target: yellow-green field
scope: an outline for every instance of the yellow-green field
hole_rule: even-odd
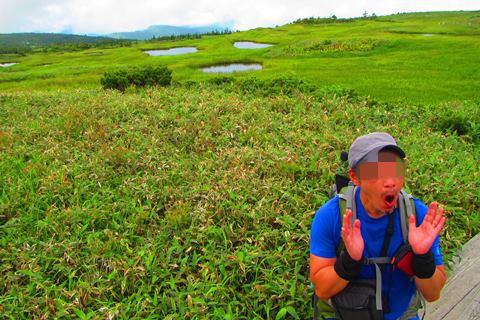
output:
[[[478,85],[479,12],[399,15],[337,24],[293,25],[180,42],[142,43],[130,48],[102,49],[101,56],[80,52],[35,53],[24,57],[0,56],[0,63],[17,59],[21,64],[0,71],[0,319],[307,319],[312,317],[309,271],[309,232],[314,213],[328,198],[335,173],[346,173],[338,157],[359,134],[385,130],[393,135],[407,155],[406,189],[427,204],[436,200],[447,209],[447,224],[441,239],[445,262],[450,261],[458,248],[480,231],[480,149],[480,117]],[[124,93],[101,89],[99,81],[104,71],[126,66],[152,64],[168,65],[173,71],[174,83],[168,87],[130,88]],[[227,61],[257,61],[265,65],[262,71],[235,74],[228,78],[198,72],[197,67]],[[143,49],[195,44],[201,51],[188,56],[149,57],[142,53]],[[253,40],[276,43],[275,47],[244,52],[231,46],[234,40]]]
[[[293,24],[271,29],[260,29],[220,36],[207,36],[202,39],[178,41],[142,42],[128,48],[94,49],[84,51],[29,54],[25,57],[0,56],[0,62],[16,61],[21,63],[9,68],[0,68],[0,90],[4,91],[85,88],[98,88],[100,78],[105,71],[127,66],[144,65],[166,65],[173,70],[175,80],[180,82],[204,80],[216,76],[204,74],[198,67],[227,62],[260,62],[265,68],[261,71],[234,74],[235,78],[247,77],[270,78],[281,75],[299,78],[311,82],[319,87],[337,85],[352,89],[379,101],[418,103],[435,103],[451,101],[480,101],[480,12],[424,13],[395,15],[370,19],[360,19],[344,23],[306,24]],[[142,50],[175,47],[196,46],[199,53],[167,57],[150,57]],[[234,48],[232,44],[239,40],[257,41],[276,44],[270,48],[255,50],[245,50]]]

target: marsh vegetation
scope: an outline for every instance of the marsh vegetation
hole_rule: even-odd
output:
[[[349,20],[308,18],[282,27],[190,39],[151,41],[110,48],[35,52],[24,55],[12,52],[0,55],[0,61],[19,63],[15,67],[0,68],[0,275],[0,314],[8,319],[72,318],[91,319],[256,319],[311,318],[311,291],[308,270],[310,226],[315,210],[328,200],[334,173],[346,173],[339,156],[359,134],[382,130],[391,133],[407,153],[406,189],[427,204],[436,200],[447,209],[447,225],[441,239],[445,262],[450,261],[458,248],[480,231],[480,191],[478,167],[480,160],[480,73],[479,11],[450,13],[423,13]],[[200,67],[227,63],[256,63],[265,67],[262,71],[219,74],[201,72]],[[142,51],[182,46],[199,48],[197,53],[153,58]],[[249,40],[276,45],[259,50],[237,50],[231,43]],[[443,34],[428,38],[422,34]]]

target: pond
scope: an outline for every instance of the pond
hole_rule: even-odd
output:
[[[143,51],[146,53],[151,56],[169,56],[174,55],[187,54],[194,53],[198,51],[197,48],[193,47],[180,47],[176,48],[158,50],[153,50]]]
[[[235,64],[222,65],[218,65],[202,68],[201,70],[206,73],[230,73],[242,71],[256,70],[260,70],[262,69],[262,65],[258,64],[247,64],[233,63]]]
[[[14,62],[12,63],[0,63],[0,67],[9,67],[17,64],[19,64]]]
[[[272,46],[271,44],[258,43],[245,41],[234,42],[234,47],[241,49],[257,49],[266,48]]]
[[[87,52],[83,54],[86,54],[84,55],[93,56],[98,56],[103,55],[103,52]]]

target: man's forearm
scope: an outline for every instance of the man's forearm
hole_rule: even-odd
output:
[[[446,275],[443,266],[437,266],[435,272],[431,278],[426,279],[422,279],[415,277],[415,281],[417,289],[421,292],[423,296],[428,302],[432,302],[439,299],[441,290],[445,284],[446,280]]]
[[[333,266],[328,266],[319,270],[314,274],[311,275],[311,280],[314,285],[316,295],[321,299],[326,300],[330,298],[341,291],[347,286],[349,282],[341,278],[335,271]]]

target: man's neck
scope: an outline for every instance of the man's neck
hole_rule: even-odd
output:
[[[381,218],[387,214],[387,212],[383,212],[379,210],[375,209],[375,208],[369,199],[366,197],[365,196],[361,189],[360,190],[360,199],[365,210],[369,216],[375,219]]]

